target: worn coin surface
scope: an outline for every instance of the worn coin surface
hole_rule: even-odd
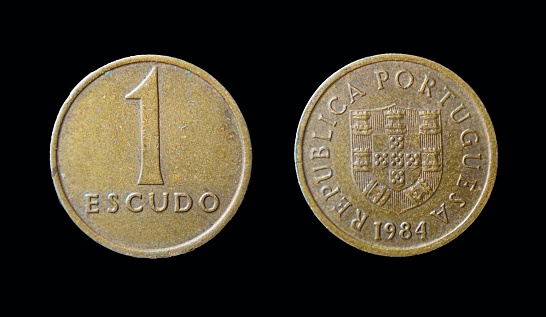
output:
[[[202,69],[183,60],[161,55],[135,55],[112,62],[92,72],[77,84],[62,106],[56,120],[51,138],[50,161],[53,182],[61,204],[78,227],[96,242],[118,253],[140,258],[163,258],[182,254],[196,249],[217,235],[233,217],[242,202],[249,181],[251,169],[251,145],[246,123],[234,99],[218,81]]]
[[[452,241],[470,226],[483,209],[492,191],[497,171],[497,144],[493,126],[487,111],[478,96],[464,80],[447,68],[433,61],[421,57],[403,54],[382,54],[364,58],[350,63],[327,78],[311,97],[302,114],[297,131],[294,156],[298,181],[311,210],[325,227],[341,240],[363,251],[384,256],[411,256],[431,251]]]

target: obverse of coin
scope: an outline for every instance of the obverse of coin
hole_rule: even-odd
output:
[[[60,110],[52,133],[50,159],[53,181],[61,204],[78,227],[96,242],[118,253],[141,258],[164,258],[188,252],[202,245],[218,234],[234,216],[245,194],[251,171],[251,146],[246,124],[238,106],[226,89],[208,73],[194,65],[172,57],[156,55],[139,55],[120,59],[104,66],[86,76],[72,91]]]
[[[444,66],[421,57],[402,54],[382,54],[358,60],[339,70],[325,80],[312,96],[301,117],[295,142],[295,159],[298,181],[308,204],[320,222],[338,238],[360,250],[383,256],[409,256],[425,253],[447,244],[466,230],[481,212],[492,191],[497,169],[497,144],[492,122],[481,100],[465,81]]]

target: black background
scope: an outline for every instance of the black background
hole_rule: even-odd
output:
[[[134,304],[163,296],[201,297],[214,303],[230,294],[241,308],[250,305],[245,299],[262,306],[261,310],[283,312],[293,305],[305,308],[309,305],[329,307],[360,306],[372,298],[389,298],[402,301],[413,296],[431,302],[464,303],[491,293],[513,294],[513,283],[530,279],[520,275],[525,272],[508,263],[521,262],[523,251],[516,246],[522,241],[514,220],[516,198],[512,199],[508,134],[511,119],[507,100],[514,92],[506,88],[509,69],[501,64],[514,56],[508,50],[520,42],[510,31],[511,22],[471,8],[447,12],[401,14],[396,18],[383,11],[365,11],[363,5],[354,11],[349,7],[316,13],[268,8],[247,14],[211,16],[209,10],[167,14],[164,8],[150,20],[150,12],[124,16],[103,13],[83,18],[75,13],[58,17],[55,22],[36,25],[29,37],[34,58],[28,60],[33,83],[39,83],[31,92],[40,97],[38,118],[39,140],[33,139],[32,165],[38,168],[40,204],[27,212],[27,221],[35,225],[26,235],[33,238],[32,243],[17,248],[31,259],[27,273],[34,278],[28,286],[59,287],[65,296],[107,298],[135,294]],[[491,197],[480,215],[471,226],[453,241],[429,253],[405,258],[384,257],[363,252],[338,239],[319,222],[307,204],[298,184],[294,161],[294,143],[299,120],[310,97],[326,78],[344,66],[360,58],[383,53],[405,53],[427,58],[452,70],[471,86],[483,102],[492,120],[498,141],[499,161],[497,177]],[[220,82],[234,98],[246,120],[252,144],[252,172],[247,192],[235,216],[217,236],[192,252],[165,259],[140,259],[116,253],[91,240],[71,220],[59,202],[50,173],[50,141],[57,114],[72,89],[88,74],[117,59],[138,54],[159,54],[179,58],[200,67]]]

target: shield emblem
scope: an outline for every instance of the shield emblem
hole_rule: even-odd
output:
[[[442,138],[441,113],[440,109],[426,110],[418,110],[393,104],[387,107],[373,110],[350,110],[350,118],[352,171],[353,179],[367,199],[378,206],[382,206],[396,213],[402,213],[423,203],[432,196],[439,184],[442,173]]]

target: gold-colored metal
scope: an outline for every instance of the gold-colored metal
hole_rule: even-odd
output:
[[[445,67],[425,58],[402,54],[382,54],[358,60],[337,71],[324,81],[312,96],[301,117],[295,142],[295,162],[298,180],[303,193],[311,209],[324,226],[340,239],[356,248],[376,255],[404,257],[425,253],[447,244],[466,230],[481,212],[492,191],[497,171],[497,143],[492,123],[486,109],[477,95],[465,81]]]
[[[128,57],[112,62],[89,74],[74,88],[60,110],[52,133],[50,159],[53,181],[61,203],[70,217],[81,230],[98,243],[118,253],[141,258],[164,258],[188,252],[202,245],[218,234],[233,217],[241,203],[248,185],[251,169],[251,145],[246,123],[236,103],[225,88],[208,73],[194,65],[172,57],[156,55],[140,55]]]

